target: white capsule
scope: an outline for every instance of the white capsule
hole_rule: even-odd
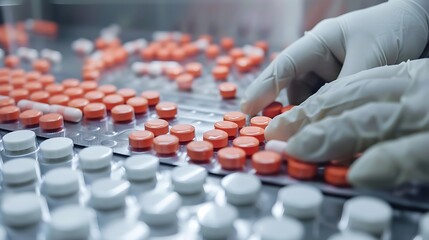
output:
[[[180,194],[194,194],[202,192],[204,190],[203,186],[207,177],[207,170],[204,168],[196,165],[190,164],[192,165],[186,165],[177,167],[173,169],[171,175],[172,181],[174,188],[174,190]]]
[[[104,178],[96,181],[91,185],[91,203],[94,208],[104,210],[118,208],[125,204],[125,198],[128,192],[130,185],[128,181],[120,180],[116,180],[108,178]]]
[[[47,194],[53,197],[60,197],[70,195],[79,191],[79,183],[78,176],[76,172],[69,168],[57,168],[47,172],[44,177],[43,185]]]
[[[50,113],[50,106],[49,104],[41,103],[23,99],[25,100],[20,100],[17,105],[20,109],[22,111],[30,109],[33,109],[41,111],[45,114]]]
[[[94,46],[93,42],[87,39],[81,38],[78,39],[72,42],[72,49],[76,52],[80,54],[89,54],[93,51],[94,47]]]
[[[284,214],[291,217],[299,219],[311,219],[316,217],[319,213],[320,209],[323,199],[323,194],[316,188],[309,185],[299,184],[294,184],[296,185],[291,185],[281,188],[278,193],[278,200],[283,204],[284,210]]]
[[[51,240],[76,239],[88,239],[90,232],[92,213],[90,209],[76,205],[67,205],[59,208],[52,212],[51,219],[49,226],[49,230],[48,234]]]
[[[36,148],[36,136],[34,132],[29,130],[19,130],[11,132],[3,136],[3,144],[4,148],[9,154],[14,155],[26,154],[31,152],[35,150]]]
[[[128,180],[135,181],[142,181],[149,180],[155,178],[157,170],[159,166],[159,158],[155,156],[147,154],[142,154],[140,155],[135,155],[127,158],[124,163],[124,167],[126,172],[126,176]]]
[[[177,221],[177,213],[182,203],[181,197],[175,192],[163,191],[158,190],[155,190],[142,194],[139,201],[141,208],[141,217],[143,221],[150,225],[165,225],[170,224]]]
[[[197,215],[197,219],[200,226],[200,230],[201,234],[204,238],[213,239],[228,239],[228,237],[234,230],[234,223],[238,216],[237,210],[233,206],[229,205],[220,206],[214,203],[207,203],[198,210]]]
[[[79,152],[79,159],[80,167],[84,170],[96,170],[108,167],[109,166],[111,161],[112,161],[113,153],[111,148],[104,146],[92,146],[85,148]]]
[[[34,193],[28,192],[22,193],[14,194],[5,198],[2,203],[1,208],[3,220],[7,225],[14,227],[22,227],[32,225],[38,223],[42,219],[41,198]]]
[[[256,202],[259,196],[260,190],[262,186],[259,178],[252,174],[245,173],[241,173],[237,173],[229,174],[223,178],[221,182],[222,186],[225,191],[225,194],[228,202],[235,205],[245,205],[252,204]]]
[[[29,158],[19,158],[6,162],[3,166],[3,179],[5,183],[10,184],[22,184],[31,182],[37,179],[36,160]]]
[[[79,122],[82,118],[83,115],[81,110],[76,108],[71,107],[67,107],[59,105],[50,105],[49,112],[54,113],[58,113],[62,115],[65,121],[74,122]]]

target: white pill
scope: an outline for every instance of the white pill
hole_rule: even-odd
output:
[[[260,191],[261,187],[261,183],[259,179],[254,175],[246,173],[234,173],[228,175],[222,179],[221,184],[225,192],[226,198],[229,203],[236,205],[246,205],[255,203],[258,198]]]
[[[42,58],[46,59],[51,62],[55,64],[57,64],[61,62],[62,60],[62,56],[61,52],[55,50],[47,49],[43,49],[41,52],[41,54]]]
[[[111,148],[103,146],[92,146],[85,148],[79,152],[79,159],[80,167],[84,170],[96,170],[108,167],[109,166],[111,161],[112,161],[113,153]]]
[[[338,233],[333,235],[328,238],[328,240],[375,240],[377,239],[373,237],[364,233],[358,232],[341,232],[343,233]]]
[[[180,166],[173,169],[171,175],[173,186],[174,186],[174,190],[180,194],[194,194],[199,193],[203,191],[203,186],[206,180],[207,176],[207,171],[205,168],[195,165],[186,165],[184,166]]]
[[[52,212],[51,217],[51,221],[49,225],[49,235],[50,239],[54,240],[67,239],[86,239],[90,236],[91,216],[92,214],[90,209],[76,205],[67,205],[59,208]]]
[[[93,207],[97,209],[101,209],[103,210],[108,209],[112,209],[122,207],[125,203],[125,198],[128,192],[130,185],[128,181],[120,180],[116,180],[108,178],[104,178],[96,181],[91,185],[91,202]]]
[[[205,50],[209,45],[210,44],[208,40],[206,39],[197,39],[199,40],[195,41],[195,43],[198,49],[203,50]]]
[[[62,115],[65,121],[74,122],[79,122],[82,118],[83,115],[81,110],[76,108],[71,107],[67,107],[59,105],[50,105],[49,112],[54,113],[58,113]]]
[[[282,219],[277,219],[273,217],[266,217],[257,221],[256,226],[255,224],[255,229],[261,240],[300,240],[304,239],[304,228],[302,224],[296,220],[292,218],[286,217],[280,218]]]
[[[419,233],[422,240],[429,240],[429,213],[427,213],[421,217],[419,224]]]
[[[175,192],[163,191],[157,191],[155,190],[142,194],[139,201],[141,208],[141,217],[143,221],[150,225],[164,225],[174,223],[177,219],[177,213],[182,203],[181,197]]]
[[[144,223],[140,221],[136,222],[124,219],[119,219],[111,222],[103,229],[102,233],[103,239],[108,240],[144,240],[149,239],[150,234],[150,230],[148,226]]]
[[[53,197],[59,197],[63,196],[70,195],[79,191],[79,183],[78,176],[76,172],[69,168],[59,168],[48,171],[45,175],[43,183],[47,194]]]
[[[45,160],[58,161],[64,160],[68,160],[73,153],[73,143],[72,139],[64,137],[56,137],[44,141],[39,145],[41,154]]]
[[[34,132],[29,130],[19,130],[11,132],[3,136],[3,145],[5,150],[7,151],[14,152],[18,152],[27,150],[27,151],[20,154],[28,153],[35,149],[36,143],[36,136]]]
[[[137,49],[135,50],[139,50],[146,47],[147,45],[147,40],[146,40],[142,38],[141,39],[137,39],[133,41],[133,42]]]
[[[25,193],[20,193],[12,195],[6,197],[2,203],[2,214],[4,222],[8,225],[14,227],[20,227],[32,225],[37,223],[41,220],[42,216],[41,205],[41,199],[34,193],[27,192]]]
[[[279,190],[278,195],[278,200],[283,204],[284,210],[284,214],[291,217],[301,219],[310,219],[316,217],[319,213],[323,198],[322,193],[317,189],[308,185],[299,184],[295,185],[291,185],[283,188]]]
[[[72,42],[72,49],[76,52],[82,54],[89,54],[93,51],[94,47],[94,46],[93,42],[87,39],[81,38]]]
[[[42,111],[45,114],[49,113],[50,107],[50,105],[49,104],[41,103],[23,99],[25,100],[20,100],[17,105],[20,109],[22,111],[28,110],[31,109]]]
[[[20,184],[27,183],[33,181],[37,179],[36,160],[29,158],[19,158],[6,162],[3,167],[3,178],[5,183],[10,184]]]
[[[171,36],[170,33],[171,32],[165,31],[155,31],[152,35],[153,40],[158,41],[166,40],[167,39]]]
[[[387,203],[382,200],[376,198],[364,196],[359,196],[361,197],[356,197],[349,200],[344,204],[342,217],[340,223],[340,227],[354,231],[364,232],[369,234],[378,236],[382,235],[384,231],[390,227],[392,216],[392,209]]]
[[[147,73],[148,69],[148,64],[143,62],[136,62],[131,65],[131,67],[132,71],[137,75],[143,75]]]
[[[145,154],[138,155],[132,156],[126,159],[124,163],[124,167],[126,171],[126,175],[128,180],[135,181],[141,181],[153,179],[156,175],[157,170],[159,165],[159,161],[158,157],[151,155]]]
[[[200,230],[201,234],[204,238],[217,239],[226,239],[234,230],[234,223],[238,216],[237,210],[233,206],[229,205],[220,206],[214,203],[207,203],[198,210],[197,217],[198,222],[200,226]]]
[[[0,59],[3,59],[5,55],[5,53],[3,49],[0,49]],[[1,238],[0,237],[0,239],[1,239]]]
[[[151,62],[148,66],[147,70],[149,75],[154,76],[158,76],[162,75],[163,71],[163,65],[161,63]]]

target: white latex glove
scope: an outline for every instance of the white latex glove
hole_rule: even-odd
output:
[[[272,141],[268,142],[266,148],[296,157],[309,162],[319,162],[337,159],[350,159],[357,153],[364,152],[362,156],[353,163],[348,176],[350,183],[357,186],[382,187],[395,185],[410,181],[420,181],[429,182],[429,59],[420,59],[392,66],[381,67],[361,72],[326,85],[300,105],[295,107],[288,112],[273,119],[266,129],[266,138],[271,139],[283,139],[293,135],[288,142]],[[297,129],[301,129],[298,133],[294,134]]]
[[[336,18],[324,20],[298,40],[283,51],[276,58],[247,89],[242,99],[241,108],[243,112],[252,115],[256,114],[271,102],[275,100],[281,90],[287,88],[290,103],[296,105],[300,103],[319,89],[324,83],[365,70],[380,66],[396,64],[409,59],[416,59],[421,57],[428,42],[429,0],[391,0],[391,1],[369,8],[349,13]]]

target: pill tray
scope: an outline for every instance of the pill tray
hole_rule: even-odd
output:
[[[196,129],[196,139],[201,140],[204,132],[213,128],[214,123],[221,120],[225,112],[239,110],[239,98],[247,87],[259,73],[259,68],[245,75],[233,70],[227,80],[238,85],[238,98],[230,100],[223,100],[219,95],[217,86],[220,82],[214,80],[210,73],[214,62],[205,58],[202,53],[200,56],[186,61],[200,61],[204,66],[203,76],[195,80],[192,92],[182,92],[178,90],[176,84],[164,76],[157,77],[143,76],[137,76],[131,71],[130,66],[134,61],[142,61],[139,57],[133,56],[128,60],[128,64],[106,71],[99,82],[99,85],[112,84],[120,88],[133,88],[139,93],[145,90],[158,90],[161,94],[161,101],[170,101],[178,104],[178,113],[175,119],[169,121],[170,127],[178,123],[185,123],[194,125]],[[145,152],[132,152],[128,145],[128,134],[133,130],[144,129],[143,123],[149,119],[157,118],[154,108],[150,108],[144,115],[137,116],[134,122],[126,124],[114,124],[109,115],[102,121],[82,121],[78,123],[65,122],[65,127],[62,131],[54,133],[44,133],[38,128],[30,129],[35,131],[36,135],[43,138],[49,138],[62,136],[71,138],[75,144],[81,146],[104,145],[112,148],[114,153],[126,156],[144,153],[157,154],[153,151]],[[408,185],[389,191],[380,191],[358,190],[350,188],[341,188],[329,185],[323,182],[323,175],[319,173],[317,178],[313,181],[306,182],[321,189],[324,193],[346,197],[350,197],[365,194],[382,198],[395,205],[413,209],[429,210],[429,199],[423,186]],[[69,45],[72,39],[60,39],[56,41],[51,41],[47,47],[61,51],[64,59],[61,66],[54,69],[53,73],[60,82],[63,78],[79,76],[82,60],[71,52]],[[287,176],[284,165],[281,171],[277,176],[259,176],[263,182],[280,186],[300,182]],[[186,145],[181,145],[176,156],[172,157],[160,157],[161,163],[177,166],[189,163],[186,151]],[[222,169],[217,162],[215,153],[210,164],[200,164],[211,173],[222,176],[232,172]],[[0,124],[0,129],[11,131],[23,129],[22,124],[17,123]],[[242,171],[254,173],[249,160]],[[288,100],[283,92],[278,100],[284,103]],[[27,70],[31,67],[23,64],[23,68]],[[40,49],[45,44],[40,43]],[[320,173],[324,170],[320,168]]]

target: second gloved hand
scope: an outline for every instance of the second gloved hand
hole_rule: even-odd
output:
[[[300,105],[282,115],[274,118],[266,130],[266,138],[271,139],[283,139],[283,135],[288,135],[288,143],[268,143],[266,148],[286,153],[304,161],[315,162],[352,158],[356,153],[365,152],[353,165],[348,177],[351,183],[357,186],[382,187],[400,184],[413,180],[429,182],[429,109],[428,105],[429,87],[429,59],[422,59],[387,67],[382,67],[366,71],[328,84]],[[296,129],[285,133],[289,127]]]

